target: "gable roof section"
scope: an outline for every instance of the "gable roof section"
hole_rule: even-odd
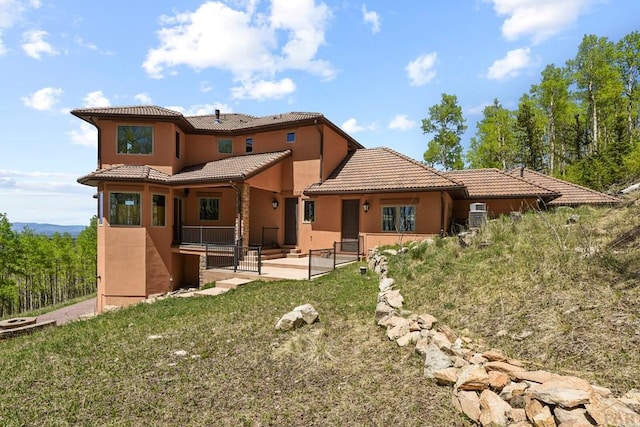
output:
[[[272,166],[291,155],[291,150],[280,151],[281,152],[251,154],[232,157],[188,167],[171,176],[149,166],[117,165],[110,168],[95,171],[78,179],[78,183],[94,186],[103,181],[152,182],[169,185],[173,185],[217,183],[231,181],[241,181],[255,175]]]
[[[485,169],[473,169],[448,171],[444,173],[447,176],[453,178],[462,183],[466,186],[469,194],[469,198],[535,198],[539,197],[545,200],[550,200],[559,197],[559,193],[516,176],[510,175],[498,169],[492,168]]]
[[[561,194],[561,196],[549,202],[548,205],[553,206],[572,206],[585,204],[600,205],[608,205],[622,203],[621,199],[553,177],[525,168],[517,168],[507,173],[513,176],[522,177],[536,184],[548,188]]]
[[[322,184],[313,184],[305,189],[304,193],[309,195],[355,193],[419,191],[455,190],[465,192],[464,185],[413,159],[388,148],[376,148],[372,149],[359,149],[348,155]]]
[[[259,117],[237,113],[221,114],[219,119],[214,115],[185,116],[180,112],[153,105],[140,105],[138,106],[126,106],[76,109],[71,111],[72,114],[93,125],[95,117],[118,120],[140,120],[169,121],[174,123],[187,133],[192,133],[232,135],[250,132],[321,124],[325,124],[347,140],[352,149],[364,148],[361,144],[329,120],[322,113],[304,112],[292,112]]]

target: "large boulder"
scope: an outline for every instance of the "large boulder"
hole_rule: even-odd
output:
[[[291,312],[287,313],[279,319],[276,325],[276,329],[286,331],[297,328],[304,325],[313,323],[319,320],[319,315],[315,308],[310,304],[305,304],[294,308]]]

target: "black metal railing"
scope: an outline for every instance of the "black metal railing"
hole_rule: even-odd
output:
[[[273,248],[278,247],[277,239],[278,227],[262,227],[261,243],[264,248]]]
[[[334,242],[333,247],[323,249],[309,250],[308,259],[308,275],[309,279],[315,276],[326,273],[333,270],[340,265],[361,260],[360,257],[364,248],[363,243],[363,238],[361,235],[358,239],[348,240],[344,240],[340,242]]]
[[[234,271],[253,272],[261,274],[261,264],[262,250],[261,246],[246,246],[230,244],[206,244],[206,251],[207,268],[229,269]]]
[[[200,245],[213,244],[233,244],[235,239],[235,227],[231,226],[182,226],[181,229],[180,238],[179,242],[185,244],[196,244]]]

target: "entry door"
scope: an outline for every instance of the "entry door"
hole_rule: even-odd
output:
[[[297,222],[298,214],[298,198],[285,198],[285,228],[284,245],[297,245],[298,241],[297,239],[298,221]]]
[[[342,200],[342,233],[341,244],[343,252],[358,253],[359,229],[359,200]]]

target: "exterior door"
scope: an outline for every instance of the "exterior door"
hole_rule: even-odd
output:
[[[342,200],[342,227],[341,248],[343,252],[358,253],[359,231],[359,208],[360,204],[359,200]]]
[[[297,245],[298,241],[297,239],[298,223],[297,219],[298,217],[298,198],[285,198],[285,226],[284,245]]]

